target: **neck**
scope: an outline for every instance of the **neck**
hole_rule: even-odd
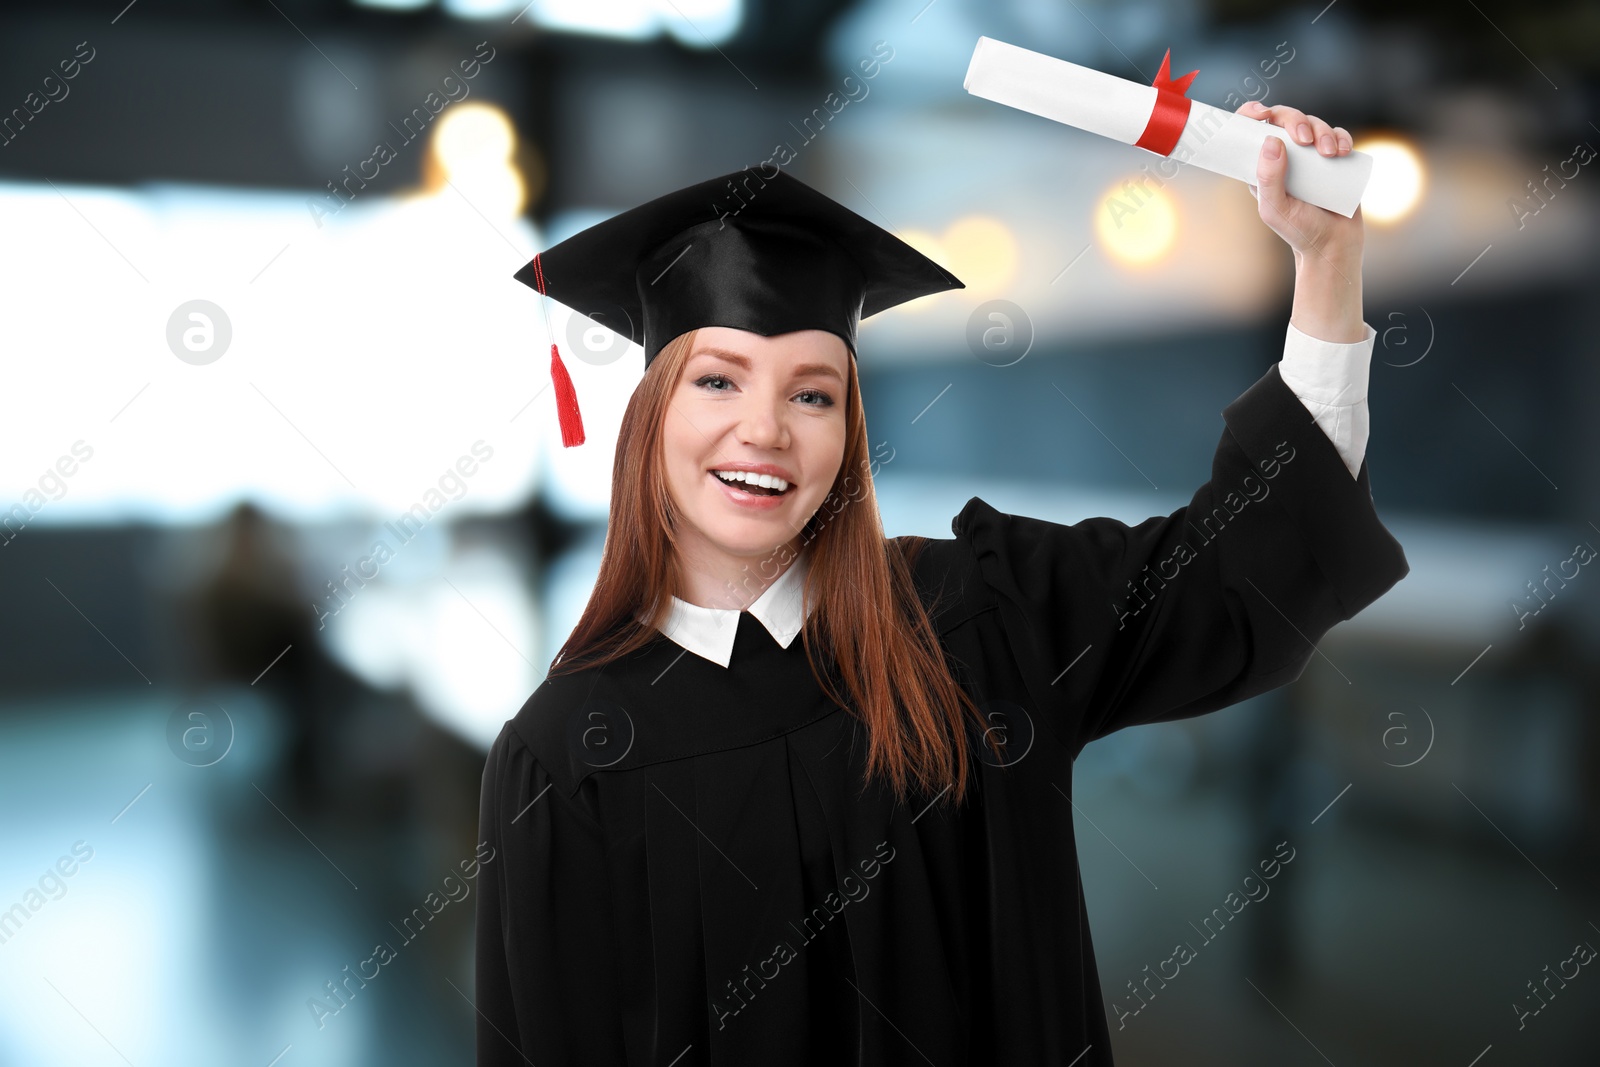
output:
[[[731,556],[719,553],[714,554],[686,549],[679,554],[681,588],[676,593],[678,598],[701,607],[744,610],[764,593],[768,587],[798,562],[795,546],[790,543],[756,556]]]

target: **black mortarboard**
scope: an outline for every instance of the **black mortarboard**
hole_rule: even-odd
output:
[[[858,320],[906,301],[965,285],[904,241],[773,166],[771,177],[755,166],[674,191],[585,229],[542,252],[515,274],[516,279],[643,346],[646,366],[675,336],[706,325],[732,327],[770,336],[802,329],[823,329],[841,336],[854,357]],[[551,343],[552,371],[565,446],[581,444],[584,438],[575,393],[555,343]]]

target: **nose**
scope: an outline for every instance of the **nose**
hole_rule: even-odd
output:
[[[754,448],[777,449],[788,447],[790,434],[784,397],[757,395],[753,392],[748,401],[743,405],[737,429],[741,442]]]

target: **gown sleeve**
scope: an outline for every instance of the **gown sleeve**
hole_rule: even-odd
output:
[[[970,543],[981,577],[996,593],[1005,630],[1030,695],[1076,756],[1088,742],[1127,726],[1199,715],[1294,681],[1316,653],[1314,645],[1336,622],[1350,618],[1409,573],[1402,549],[1377,518],[1365,460],[1353,480],[1336,448],[1273,367],[1223,411],[1225,427],[1212,460],[1211,477],[1178,511],[1130,526],[1111,518],[1091,518],[1069,525],[1002,513],[974,496],[951,524],[958,539]]]
[[[476,1067],[514,1067],[625,1062],[619,1016],[605,853],[598,827],[582,807],[566,796],[508,721],[489,751],[482,780],[479,822],[480,852],[487,844],[492,858],[482,864],[475,924]]]

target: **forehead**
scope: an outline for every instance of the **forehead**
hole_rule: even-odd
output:
[[[730,327],[709,326],[698,329],[691,355],[692,360],[740,362],[740,356],[754,366],[786,368],[801,364],[825,364],[844,378],[850,356],[844,339],[829,331],[810,329],[769,336]]]

